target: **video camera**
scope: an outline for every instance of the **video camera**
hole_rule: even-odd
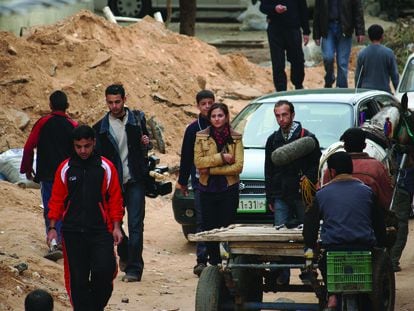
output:
[[[160,161],[160,159],[154,155],[150,155],[148,158],[148,164],[149,172],[147,177],[146,188],[146,196],[151,198],[155,198],[159,195],[163,196],[168,194],[172,192],[172,182],[166,182],[165,180],[168,175],[168,166],[162,166],[158,165]]]

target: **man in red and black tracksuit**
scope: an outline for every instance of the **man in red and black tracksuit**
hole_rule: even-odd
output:
[[[49,228],[48,209],[48,203],[50,198],[54,175],[59,164],[71,155],[73,149],[72,136],[71,138],[72,131],[78,124],[68,116],[65,112],[69,106],[68,100],[66,94],[59,90],[52,93],[49,98],[49,105],[52,111],[51,113],[39,119],[34,125],[24,147],[23,155],[21,165],[20,172],[26,175],[27,179],[33,180],[41,185],[41,193],[44,210],[45,228]],[[36,172],[33,171],[34,149],[37,148],[36,167]],[[59,221],[56,225],[58,236],[57,242],[61,241],[60,230],[61,225]]]
[[[73,132],[73,142],[75,155],[62,162],[57,169],[49,203],[49,212],[50,226],[48,230],[48,243],[57,238],[55,222],[62,219],[63,253],[64,257],[65,285],[75,311],[103,311],[111,295],[113,288],[113,280],[116,276],[117,268],[114,248],[122,239],[120,223],[124,214],[122,195],[117,172],[113,164],[105,158],[99,156],[94,152],[95,142],[95,132],[91,127],[83,125],[76,128]]]

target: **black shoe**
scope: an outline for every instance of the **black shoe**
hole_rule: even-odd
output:
[[[290,277],[282,274],[281,274],[277,277],[276,281],[277,285],[283,286],[284,285],[289,285],[290,281]]]
[[[202,263],[198,263],[193,269],[193,273],[199,277],[200,277],[201,274],[203,270],[207,267],[206,264]]]
[[[61,250],[57,249],[53,250],[50,250],[45,256],[44,254],[44,258],[54,261],[56,261],[63,258],[63,252]]]
[[[124,275],[121,280],[124,282],[139,282],[141,281],[141,277],[137,275],[128,274],[128,273]]]
[[[119,269],[121,272],[125,272],[127,265],[127,260],[124,260],[120,258],[119,261]]]

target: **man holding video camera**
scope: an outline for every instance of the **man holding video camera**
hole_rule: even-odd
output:
[[[143,247],[143,232],[144,228],[146,180],[148,173],[148,165],[147,152],[150,146],[150,142],[144,114],[140,111],[133,111],[125,107],[126,98],[124,87],[120,84],[114,84],[107,87],[105,93],[106,101],[109,111],[103,118],[94,125],[97,136],[96,151],[113,162],[118,172],[128,216],[128,229],[129,237],[128,242],[121,243],[118,247],[118,253],[120,257],[120,270],[126,272],[121,281],[128,282],[141,282],[144,264],[142,255]]]

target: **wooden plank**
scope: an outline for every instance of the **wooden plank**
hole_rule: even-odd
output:
[[[238,224],[223,228],[188,235],[188,239],[191,241],[258,241],[291,242],[303,242],[302,230],[291,229],[277,230],[271,225],[245,225]]]
[[[303,257],[303,243],[294,243],[272,242],[250,242],[252,241],[244,242],[239,242],[229,242],[228,245],[231,254],[261,255],[270,256],[288,256]]]

